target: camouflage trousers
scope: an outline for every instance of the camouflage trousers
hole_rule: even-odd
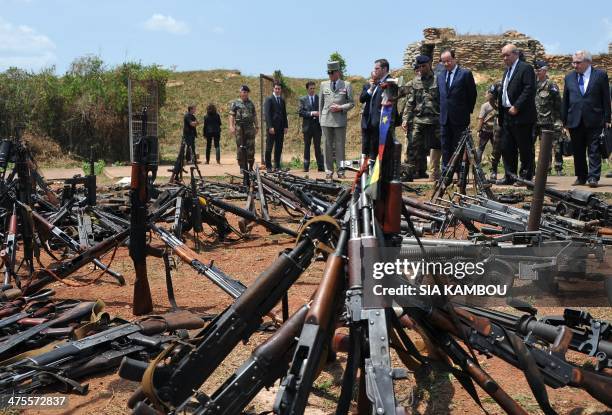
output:
[[[241,169],[248,169],[248,165],[253,166],[255,159],[255,147],[256,131],[254,126],[246,126],[236,125],[236,133],[237,159]],[[246,150],[246,158],[247,166],[240,165],[241,159],[241,139],[244,135],[244,139]]]
[[[430,148],[440,149],[440,126],[437,124],[426,124],[414,123],[408,134],[408,142],[406,156],[408,168],[408,172],[413,175],[420,173],[425,173],[427,169],[427,157]],[[412,139],[409,138],[411,134]]]
[[[501,157],[501,153],[502,151],[500,131],[479,131],[478,158],[480,163],[481,162],[484,151],[488,142],[491,142],[492,149],[491,158],[491,171],[496,173]]]
[[[554,167],[556,171],[562,171],[563,167],[563,135],[560,127],[553,124],[536,124],[534,127],[533,137],[534,143],[534,150],[536,140],[540,138],[542,130],[548,130],[553,131],[553,150],[551,153],[551,157],[550,161],[549,168],[552,168],[552,158],[554,153]],[[534,158],[535,156],[535,150],[534,152]],[[533,164],[535,167],[535,162]]]

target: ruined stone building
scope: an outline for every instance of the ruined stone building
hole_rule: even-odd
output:
[[[475,70],[490,69],[503,69],[503,63],[500,55],[501,49],[506,43],[514,43],[524,54],[527,62],[532,62],[537,59],[544,59],[549,62],[552,69],[563,71],[571,71],[571,55],[547,55],[542,42],[514,30],[510,30],[498,35],[458,34],[451,28],[425,28],[423,32],[424,39],[407,46],[404,56],[404,65],[408,68],[412,67],[415,57],[420,54],[424,54],[433,58],[434,66],[437,61],[441,51],[446,48],[454,49],[460,63],[464,66]],[[612,42],[609,46],[608,53],[593,55],[593,62],[596,67],[612,72]]]

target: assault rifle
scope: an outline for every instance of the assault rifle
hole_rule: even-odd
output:
[[[117,367],[125,355],[152,349],[157,351],[163,340],[158,336],[165,332],[171,332],[182,329],[187,330],[201,328],[204,324],[203,320],[187,311],[180,311],[159,316],[154,316],[132,323],[124,323],[81,339],[60,344],[49,351],[32,355],[0,368],[0,392],[9,393],[16,391],[31,391],[58,381],[81,394],[88,390],[72,380],[92,373]]]
[[[566,192],[560,191],[550,187],[545,187],[544,193],[551,198],[558,201],[557,212],[564,216],[568,216],[585,221],[595,220],[599,220],[602,226],[612,226],[612,206],[598,197],[596,193],[577,189],[572,189]],[[513,175],[512,179],[527,186],[528,188],[533,189],[535,185],[533,181],[529,181]]]
[[[282,253],[270,267],[262,273],[258,277],[233,304],[215,318],[204,330],[197,335],[197,343],[189,347],[181,347],[165,367],[172,375],[161,383],[155,381],[146,396],[152,406],[166,409],[175,408],[180,405],[207,379],[234,348],[240,340],[247,340],[261,324],[262,320],[282,298],[290,287],[313,260],[315,252],[315,240],[326,244],[331,240],[336,229],[328,220],[313,223],[302,233],[303,237],[291,251]],[[336,203],[325,213],[331,217],[342,216],[349,194],[341,193]]]
[[[5,246],[0,255],[5,268],[4,273],[4,284],[10,284],[11,278],[14,278],[17,286],[20,287],[20,280],[18,276],[15,272],[16,252],[18,247],[16,239],[17,229],[17,217],[15,205],[13,205],[13,210],[10,219],[5,241]]]

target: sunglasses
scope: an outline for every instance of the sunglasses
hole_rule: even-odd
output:
[[[334,73],[336,71],[327,71],[327,74],[330,75]]]

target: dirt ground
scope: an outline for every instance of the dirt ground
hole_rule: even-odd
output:
[[[203,237],[204,246],[199,255],[203,262],[213,261],[221,270],[248,285],[276,258],[280,251],[294,246],[292,238],[280,235],[271,235],[263,228],[255,226],[249,239],[236,242],[219,242],[208,236]],[[408,379],[396,382],[396,394],[400,405],[407,407],[408,413],[431,414],[474,414],[483,412],[451,374],[435,371],[415,382],[415,374],[410,373]],[[51,284],[57,293],[56,298],[100,299],[105,302],[107,311],[113,315],[132,320],[131,310],[134,275],[132,262],[126,247],[118,249],[111,268],[124,274],[128,285],[120,288],[112,278],[105,276],[95,284],[84,287],[74,288],[57,283]],[[89,384],[89,392],[86,396],[69,395],[69,409],[59,411],[27,411],[33,414],[128,414],[127,400],[139,384],[123,380],[113,373],[84,380]],[[173,282],[178,306],[197,313],[219,313],[232,302],[230,297],[187,265],[177,261],[178,267],[173,272]],[[480,365],[529,413],[541,413],[522,373],[499,359],[479,356]],[[340,392],[342,369],[346,361],[346,355],[338,354],[337,360],[326,367],[315,383],[306,414],[334,414],[335,404]],[[554,408],[561,414],[579,415],[612,413],[582,390],[567,387],[557,390],[549,389],[549,395]],[[246,345],[240,344],[203,387],[204,391],[211,392],[229,376],[269,334],[257,332]],[[290,309],[294,310],[307,302],[319,282],[325,263],[318,260],[311,265],[289,291]],[[155,305],[155,314],[171,311],[167,297],[162,259],[148,257],[148,274]],[[271,410],[277,385],[269,390],[263,390],[247,408],[247,413],[254,414]],[[477,388],[483,406],[489,414],[504,413],[485,392]],[[595,316],[610,319],[611,308],[591,309]],[[279,210],[271,210],[272,217],[286,224],[287,215]],[[560,313],[560,308],[540,309],[543,314]],[[75,276],[75,280],[86,283],[92,276]],[[236,224],[236,218],[228,214],[229,223]],[[394,354],[395,367],[402,367]],[[189,246],[194,247],[194,240],[186,240]],[[153,239],[153,246],[163,242]],[[89,270],[84,269],[81,275],[87,274]],[[108,263],[110,255],[102,260]]]

